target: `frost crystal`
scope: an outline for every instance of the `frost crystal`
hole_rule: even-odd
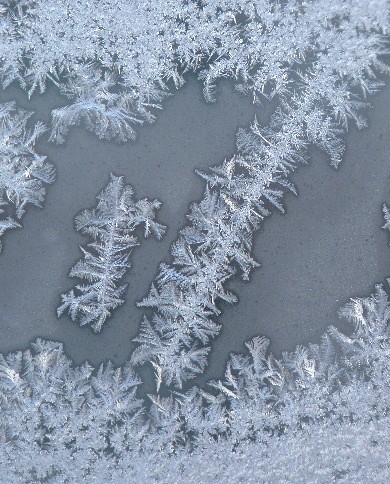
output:
[[[221,477],[228,482],[265,482],[333,482],[335,475],[340,482],[388,482],[390,462],[386,450],[389,444],[390,372],[390,301],[383,286],[378,284],[370,297],[352,299],[339,313],[353,324],[354,330],[348,337],[331,325],[319,343],[302,346],[278,359],[268,352],[269,340],[259,336],[246,343],[248,354],[231,354],[223,381],[211,381],[208,390],[193,387],[185,393],[171,392],[170,396],[149,395],[149,403],[137,399],[136,388],[142,383],[129,363],[118,369],[109,363],[95,370],[86,363],[76,368],[65,355],[61,344],[38,339],[29,350],[0,357],[0,458],[3,482],[77,482],[84,478],[94,482],[163,482],[184,481],[205,483],[218,482]]]
[[[134,137],[134,124],[154,120],[153,110],[168,93],[171,85],[181,86],[185,71],[196,72],[203,81],[206,100],[215,100],[218,78],[233,78],[239,91],[251,93],[256,104],[275,96],[279,104],[267,128],[254,121],[250,130],[240,130],[237,137],[238,155],[201,175],[207,182],[204,198],[190,207],[189,222],[172,247],[172,265],[162,264],[157,279],[141,304],[155,309],[151,319],[144,317],[130,363],[116,370],[110,362],[95,371],[87,364],[75,368],[64,354],[62,344],[37,340],[30,350],[0,357],[0,465],[2,482],[104,483],[239,482],[390,482],[390,410],[390,300],[382,284],[369,297],[352,299],[339,313],[353,324],[353,333],[348,336],[331,326],[318,344],[303,345],[277,359],[268,351],[269,341],[260,335],[247,342],[247,354],[231,355],[223,380],[210,382],[208,390],[193,387],[182,393],[166,386],[181,386],[206,368],[210,341],[221,329],[215,321],[221,300],[233,303],[238,299],[225,288],[226,283],[238,270],[246,280],[257,263],[251,256],[252,237],[272,205],[283,211],[281,200],[285,188],[294,190],[287,175],[308,157],[307,146],[312,143],[328,153],[332,166],[338,166],[344,149],[340,137],[352,120],[360,128],[366,124],[360,113],[366,96],[382,86],[374,74],[389,72],[380,57],[388,51],[384,42],[388,27],[388,0],[283,1],[261,0],[169,0],[165,1],[89,0],[76,1],[6,0],[0,6],[0,76],[4,86],[16,80],[31,93],[37,88],[42,92],[49,79],[74,103],[54,111],[51,139],[62,143],[71,125],[83,123],[100,137],[122,140]],[[125,286],[119,283],[128,265],[129,252],[136,242],[131,233],[137,224],[145,224],[145,232],[161,236],[164,228],[153,221],[158,202],[134,202],[121,177],[112,177],[95,210],[82,212],[76,219],[76,229],[94,238],[70,274],[87,280],[88,284],[64,295],[60,310],[98,330],[121,300]],[[142,403],[135,395],[140,382],[131,365],[150,362],[155,373],[157,392]],[[10,196],[4,188],[0,203],[14,202],[18,211],[35,197]],[[17,222],[5,216],[0,225],[0,234]],[[25,118],[12,129],[23,137]],[[384,206],[385,228],[390,228],[389,210]],[[37,155],[23,151],[23,161]]]
[[[90,324],[95,332],[99,332],[107,318],[111,315],[111,311],[124,302],[122,298],[127,285],[120,283],[126,271],[130,267],[129,258],[132,249],[137,243],[137,238],[131,235],[138,226],[143,225],[145,238],[152,232],[158,238],[162,237],[165,227],[154,221],[155,215],[154,211],[160,207],[160,202],[156,200],[151,202],[146,199],[135,201],[131,187],[123,184],[123,177],[116,177],[111,174],[111,180],[107,186],[97,197],[99,201],[96,209],[82,211],[75,219],[76,230],[93,238],[94,242],[88,244],[89,249],[81,248],[84,256],[71,270],[69,276],[87,280],[88,284],[75,286],[75,290],[62,294],[62,304],[57,310],[58,317],[67,309],[73,321],[77,320],[82,325]]]
[[[352,1],[334,1],[329,5],[322,2],[289,3],[284,7],[260,1],[263,10],[250,2],[242,4],[242,14],[248,16],[248,23],[242,26],[243,31],[257,27],[261,41],[256,62],[253,53],[255,38],[253,33],[249,44],[244,43],[241,53],[231,59],[247,59],[254,62],[237,70],[237,74],[244,82],[243,86],[257,94],[276,80],[277,65],[283,65],[282,85],[277,88],[281,102],[267,127],[262,128],[256,120],[249,131],[239,130],[237,138],[238,154],[206,173],[198,173],[208,182],[203,201],[192,205],[188,224],[172,247],[173,265],[162,265],[159,274],[148,295],[139,305],[154,308],[155,312],[151,321],[144,317],[139,335],[134,339],[140,345],[133,354],[132,363],[139,364],[151,360],[160,380],[180,388],[186,380],[193,378],[205,369],[210,340],[218,334],[220,326],[212,319],[219,314],[218,303],[221,299],[233,303],[238,299],[223,287],[239,268],[244,279],[249,279],[250,271],[259,264],[251,257],[252,235],[269,213],[269,205],[282,210],[281,198],[285,189],[295,190],[286,177],[301,163],[308,159],[307,147],[310,142],[328,153],[332,166],[338,167],[344,149],[340,136],[351,120],[361,127],[365,124],[358,111],[365,105],[361,100],[380,85],[373,72],[388,72],[379,55],[384,52],[381,33],[386,27],[377,15],[383,2],[378,2],[368,10],[365,3]],[[229,73],[236,64],[223,57],[210,63],[217,66],[214,76],[205,78],[209,86],[213,79]],[[269,57],[262,62],[261,50],[266,48],[270,35],[271,47],[277,40],[282,47],[266,53]],[[302,34],[304,28],[316,30],[315,40]],[[293,32],[286,35],[286,21]],[[278,22],[285,13],[290,20]],[[288,47],[292,49],[284,60]],[[271,75],[262,79],[259,74]]]
[[[17,110],[14,102],[0,104],[0,236],[8,229],[20,227],[18,221],[26,211],[26,205],[30,204],[41,207],[45,196],[45,185],[54,182],[55,174],[53,166],[46,161],[46,156],[38,155],[34,150],[34,146],[37,139],[46,129],[42,123],[38,122],[32,130],[27,129],[26,124],[32,113],[21,110]]]

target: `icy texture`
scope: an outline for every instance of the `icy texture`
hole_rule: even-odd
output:
[[[51,139],[61,143],[70,126],[84,122],[87,128],[93,131],[101,138],[114,138],[121,141],[134,137],[133,125],[155,119],[152,111],[168,93],[168,84],[172,83],[178,87],[184,82],[178,66],[178,59],[185,56],[190,64],[198,64],[209,54],[213,53],[221,31],[230,36],[228,23],[233,23],[232,19],[208,19],[194,2],[170,0],[162,2],[148,1],[136,2],[124,0],[84,0],[73,2],[62,0],[50,3],[43,1],[11,1],[2,6],[0,21],[0,78],[5,86],[16,80],[31,95],[37,87],[42,93],[45,89],[47,79],[57,85],[63,94],[73,100],[73,105],[54,110]],[[213,34],[212,29],[218,27]]]
[[[14,102],[9,102],[0,105],[0,238],[7,229],[21,227],[18,222],[26,211],[26,205],[30,204],[41,207],[45,196],[45,184],[53,183],[55,176],[54,167],[46,161],[46,157],[36,153],[34,147],[36,140],[46,129],[42,123],[36,123],[32,131],[25,126],[32,113],[27,111],[17,110]]]
[[[234,77],[239,90],[252,93],[255,103],[278,94],[280,106],[266,129],[254,122],[249,132],[238,132],[238,154],[202,176],[208,181],[203,200],[192,205],[189,222],[172,248],[173,265],[162,265],[155,284],[142,304],[156,309],[151,320],[144,319],[130,363],[117,370],[109,363],[95,371],[87,364],[74,369],[59,343],[36,341],[31,351],[11,353],[0,360],[0,478],[5,482],[157,482],[197,482],[388,482],[390,478],[389,439],[390,300],[381,284],[370,297],[353,299],[340,313],[354,324],[354,333],[348,337],[331,326],[319,344],[300,347],[278,360],[268,353],[268,340],[259,336],[247,343],[248,355],[232,355],[223,381],[212,382],[209,390],[194,388],[183,394],[166,387],[179,386],[205,369],[210,340],[220,329],[214,320],[220,299],[234,303],[237,298],[223,287],[237,270],[247,279],[256,262],[250,256],[252,235],[268,212],[269,203],[283,210],[281,200],[284,188],[293,189],[286,177],[299,163],[306,160],[309,142],[325,150],[336,167],[344,149],[339,137],[351,119],[361,128],[366,123],[360,115],[364,97],[382,85],[374,75],[388,71],[380,59],[386,48],[384,41],[388,23],[388,0],[345,0],[297,2],[249,1],[190,1],[144,2],[81,0],[76,2],[13,0],[2,2],[0,29],[0,75],[5,86],[16,80],[31,93],[38,87],[43,92],[47,78],[75,102],[53,113],[52,139],[62,143],[70,125],[82,123],[101,137],[123,140],[134,136],[134,124],[153,119],[152,109],[166,96],[171,84],[182,85],[184,69],[196,71],[204,82],[206,99],[215,99],[215,82],[222,77]],[[150,361],[156,373],[157,392],[144,403],[137,399],[136,388],[140,383],[131,365]],[[389,229],[389,211],[385,209],[385,227]]]
[[[58,317],[67,310],[73,321],[78,321],[81,326],[89,324],[95,332],[99,332],[112,311],[124,302],[122,298],[127,285],[120,283],[127,270],[130,266],[129,257],[134,246],[139,245],[136,237],[132,235],[138,226],[144,226],[144,236],[147,237],[152,232],[159,240],[164,233],[165,227],[154,220],[156,211],[161,205],[159,201],[155,200],[151,202],[146,199],[134,201],[132,188],[128,185],[124,185],[123,178],[111,175],[111,179],[107,186],[97,197],[99,201],[96,209],[82,211],[75,219],[76,230],[93,238],[94,242],[88,244],[89,250],[81,247],[84,257],[70,271],[70,276],[84,279],[89,283],[84,285],[76,285],[75,290],[61,295],[62,303],[57,311]]]
[[[265,206],[273,205],[282,210],[281,199],[284,187],[294,190],[286,178],[300,163],[307,161],[307,145],[314,144],[329,154],[331,165],[338,167],[344,148],[340,137],[351,120],[361,127],[365,125],[359,110],[366,105],[361,99],[381,85],[375,78],[374,71],[389,72],[378,56],[383,50],[384,37],[379,35],[381,28],[378,17],[380,4],[375,2],[367,10],[367,4],[360,2],[331,2],[328,14],[320,20],[321,32],[314,40],[310,50],[310,59],[295,81],[293,94],[289,93],[288,86],[294,76],[286,80],[280,106],[273,115],[270,124],[262,129],[255,120],[249,132],[240,129],[237,138],[238,155],[211,169],[209,174],[199,173],[208,182],[203,201],[192,205],[188,224],[172,247],[173,265],[162,265],[159,274],[148,295],[139,305],[155,308],[151,320],[145,317],[142,322],[140,333],[134,340],[140,344],[131,357],[134,364],[141,364],[150,360],[156,371],[157,382],[181,387],[184,382],[202,372],[207,364],[210,339],[217,335],[220,329],[213,319],[219,314],[218,303],[220,299],[233,303],[238,299],[223,288],[224,284],[239,269],[246,280],[252,268],[259,264],[251,258],[252,235],[269,211]],[[316,7],[323,14],[324,2],[312,2],[301,8],[300,22],[306,20],[310,27]],[[288,38],[280,41],[284,51]],[[295,46],[296,39],[293,35],[291,39]],[[383,12],[387,4],[381,3]],[[253,88],[252,81],[247,86]]]
[[[88,364],[73,369],[69,359],[65,355],[61,344],[38,339],[32,346],[32,351],[18,352],[0,358],[1,437],[0,450],[1,481],[6,482],[42,482],[42,479],[52,477],[49,482],[79,482],[84,470],[92,471],[95,462],[103,458],[112,435],[119,431],[112,441],[115,448],[115,440],[121,433],[131,435],[136,432],[136,425],[141,415],[141,401],[135,397],[136,388],[140,381],[128,365],[116,370],[111,363],[102,366],[95,372]]]
[[[330,95],[336,115],[344,121],[355,107],[350,92],[337,82],[341,73],[346,71],[349,83],[361,84],[365,91],[376,87],[369,79],[370,72],[363,78],[361,56],[375,64],[375,54],[378,50],[378,38],[371,29],[380,30],[386,22],[386,0],[358,1],[352,0],[275,2],[267,0],[216,1],[168,0],[164,1],[90,0],[48,2],[44,0],[24,1],[10,1],[2,2],[0,10],[0,79],[5,87],[16,80],[30,95],[37,89],[45,91],[47,81],[54,83],[73,104],[53,111],[52,140],[62,144],[70,126],[81,123],[100,137],[122,141],[133,138],[135,125],[155,120],[155,110],[173,87],[181,87],[186,71],[196,72],[203,82],[206,100],[215,100],[216,81],[223,77],[235,78],[239,91],[252,93],[255,102],[261,102],[262,98],[291,93],[293,81],[299,79],[304,83],[318,67],[327,73],[327,78],[317,86],[326,103]],[[351,27],[344,30],[344,23]]]
[[[116,370],[110,362],[94,371],[87,363],[75,369],[65,355],[61,344],[39,340],[32,344],[32,351],[18,352],[0,358],[0,464],[3,482],[79,482],[83,480],[101,483],[153,482],[160,483],[183,482],[275,482],[365,482],[389,482],[390,464],[387,450],[390,440],[389,410],[390,406],[390,301],[383,287],[377,284],[374,294],[366,298],[353,299],[340,313],[353,323],[354,333],[348,337],[331,326],[318,345],[301,346],[277,359],[267,352],[268,340],[260,336],[247,343],[249,355],[231,355],[223,382],[211,382],[210,391],[193,388],[185,394],[172,393],[170,397],[150,395],[151,404],[142,403],[136,396],[136,388],[141,383],[129,363]]]

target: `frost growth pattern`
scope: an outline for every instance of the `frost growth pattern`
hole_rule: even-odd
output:
[[[82,211],[75,219],[76,230],[93,238],[94,242],[88,244],[89,249],[81,248],[84,256],[71,270],[70,277],[75,277],[86,280],[89,284],[81,285],[76,285],[75,289],[62,295],[62,303],[57,312],[59,317],[66,309],[74,322],[76,320],[82,325],[90,324],[94,332],[99,332],[107,318],[111,315],[111,311],[123,303],[122,297],[127,285],[120,283],[126,271],[130,267],[129,258],[132,248],[139,243],[133,233],[138,226],[144,226],[144,236],[147,237],[152,232],[159,240],[162,236],[166,228],[155,221],[155,210],[159,208],[161,204],[156,200],[150,202],[146,199],[134,201],[132,188],[128,185],[124,185],[123,178],[111,175],[111,180],[107,186],[97,197],[99,201],[96,209]]]
[[[45,184],[53,183],[55,176],[54,166],[46,160],[46,156],[35,153],[34,146],[37,139],[46,129],[42,123],[38,122],[32,129],[28,129],[26,125],[32,113],[22,110],[17,110],[15,102],[9,102],[0,105],[0,238],[7,229],[21,227],[18,222],[26,211],[26,206],[30,204],[41,207],[46,193]]]
[[[388,69],[379,56],[384,52],[384,37],[380,34],[387,26],[385,18],[382,25],[378,14],[380,5],[376,2],[368,10],[365,2],[334,1],[317,26],[321,31],[306,53],[307,61],[299,73],[287,71],[283,92],[278,94],[281,101],[268,126],[262,127],[255,121],[249,131],[239,130],[237,138],[238,155],[211,169],[210,173],[199,173],[208,182],[203,201],[192,205],[188,224],[172,247],[172,265],[163,264],[149,294],[139,305],[154,308],[152,319],[144,318],[139,335],[135,339],[139,344],[132,357],[132,362],[139,365],[150,360],[156,372],[157,385],[163,383],[180,387],[187,380],[202,372],[206,366],[210,339],[218,334],[220,327],[214,320],[219,313],[218,300],[234,303],[238,299],[223,288],[224,284],[240,269],[244,279],[248,279],[251,269],[259,264],[251,257],[252,235],[269,213],[267,206],[272,205],[282,210],[281,198],[285,187],[294,190],[286,178],[300,163],[308,160],[307,147],[311,143],[328,153],[332,166],[338,167],[344,148],[340,136],[351,120],[361,127],[366,124],[360,113],[366,95],[373,92],[381,85],[374,72],[388,73]],[[312,20],[315,13],[323,12],[324,2],[312,2],[301,8],[299,21]],[[255,89],[252,80],[248,80],[248,88]],[[267,71],[267,64],[257,69]],[[273,57],[284,53],[284,48]]]

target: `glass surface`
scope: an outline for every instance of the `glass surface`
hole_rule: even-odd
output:
[[[3,336],[0,343],[0,482],[332,482],[388,482],[389,400],[389,304],[385,281],[388,274],[390,213],[382,204],[390,203],[389,126],[390,89],[386,76],[388,13],[387,1],[342,0],[303,2],[125,2],[60,2],[7,1],[0,5],[0,77],[5,87],[0,93],[0,326]],[[46,156],[57,172],[53,183],[43,183],[46,193],[43,202],[32,203],[42,188],[33,185],[44,171],[37,156]],[[35,112],[26,122],[29,130],[43,122],[49,130],[30,143],[20,109]],[[133,189],[134,204],[114,193],[116,176]],[[167,227],[164,236],[143,238],[155,221]],[[109,307],[96,333],[87,317]],[[103,212],[104,203],[116,208]]]

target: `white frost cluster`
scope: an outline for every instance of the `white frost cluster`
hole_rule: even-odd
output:
[[[309,143],[324,149],[334,167],[339,164],[344,149],[340,137],[352,120],[359,128],[366,124],[360,112],[366,96],[382,86],[376,75],[389,72],[381,57],[388,51],[385,42],[388,31],[388,0],[291,0],[283,3],[271,0],[169,0],[165,1],[89,0],[68,1],[6,0],[0,4],[0,78],[5,86],[16,80],[31,93],[37,88],[44,92],[47,80],[54,83],[73,103],[53,112],[52,140],[62,143],[71,125],[82,123],[100,137],[123,141],[134,136],[134,125],[154,119],[153,111],[173,86],[180,87],[186,71],[195,72],[204,83],[205,99],[214,100],[217,80],[226,77],[234,79],[238,90],[251,93],[255,103],[277,95],[278,106],[267,128],[254,121],[249,131],[239,130],[237,141],[238,154],[201,175],[207,183],[203,200],[192,205],[187,224],[172,247],[172,265],[162,264],[157,279],[141,305],[155,309],[151,319],[144,317],[131,362],[116,370],[110,363],[94,371],[88,364],[75,368],[65,355],[61,344],[37,340],[29,351],[12,353],[0,358],[0,469],[3,482],[103,483],[240,482],[389,482],[390,406],[390,300],[381,284],[370,297],[354,299],[340,312],[355,325],[351,337],[330,326],[319,344],[300,347],[276,360],[268,351],[268,341],[260,336],[247,343],[248,355],[231,355],[223,381],[210,382],[209,389],[176,390],[205,369],[210,341],[221,330],[215,320],[221,300],[233,303],[238,299],[224,287],[238,270],[246,280],[257,263],[251,256],[252,236],[273,206],[282,209],[283,190],[293,189],[287,175],[306,159]],[[71,274],[85,278],[89,284],[63,296],[62,310],[99,330],[112,309],[120,303],[124,286],[116,286],[128,266],[127,251],[135,244],[130,233],[137,223],[137,202],[129,201],[121,178],[113,178],[95,210],[80,213],[75,226],[95,239]],[[137,398],[136,388],[141,383],[132,366],[150,362],[156,375],[156,391],[146,403]],[[157,204],[148,202],[146,219],[152,222]],[[390,212],[384,208],[386,228],[390,228]],[[22,210],[27,200],[20,198],[15,205]],[[157,237],[162,234],[162,226],[155,225]]]
[[[228,15],[214,15],[216,7],[212,7],[212,16],[198,7],[196,2],[179,0],[154,1],[102,0],[59,1],[36,0],[30,1],[6,1],[0,9],[0,79],[5,87],[15,80],[31,94],[37,89],[44,91],[48,80],[58,86],[63,94],[74,101],[71,105],[53,111],[52,140],[62,143],[70,126],[82,123],[100,137],[124,141],[134,137],[133,125],[154,120],[153,108],[160,107],[160,101],[168,95],[171,85],[178,87],[184,83],[183,74],[185,69],[198,67],[209,56],[214,54],[222,36],[234,37],[233,18]],[[180,58],[185,64],[179,67]]]
[[[251,269],[258,264],[250,256],[253,233],[269,213],[268,207],[273,205],[282,210],[281,197],[285,188],[294,189],[288,182],[287,176],[302,162],[307,160],[307,145],[314,144],[329,154],[331,165],[338,167],[344,148],[340,136],[347,128],[349,120],[361,127],[365,124],[360,112],[367,94],[378,88],[380,84],[373,71],[388,72],[388,68],[380,60],[384,38],[379,34],[386,24],[381,27],[378,12],[386,7],[386,2],[375,2],[368,9],[366,2],[351,2],[343,0],[327,3],[328,13],[324,14],[325,2],[308,2],[298,8],[298,4],[292,2],[294,17],[300,23],[308,22],[309,31],[315,16],[318,33],[299,55],[307,60],[298,69],[299,56],[289,63],[284,57],[287,38],[296,46],[293,21],[290,26],[294,33],[282,39],[284,25],[282,21],[279,42],[283,47],[269,56],[274,64],[278,55],[286,76],[280,106],[273,115],[268,126],[263,128],[255,121],[249,131],[239,130],[237,138],[238,154],[211,169],[209,174],[199,173],[208,182],[203,201],[192,205],[188,224],[172,247],[173,265],[162,265],[159,274],[148,295],[139,305],[155,308],[151,320],[144,318],[139,335],[135,339],[139,344],[132,357],[132,362],[138,365],[150,360],[156,372],[157,381],[181,388],[184,382],[202,372],[207,364],[210,339],[218,334],[220,327],[213,319],[219,314],[218,301],[222,300],[233,303],[237,297],[225,290],[224,285],[237,270],[241,270],[244,279],[248,279]],[[265,21],[273,24],[272,36],[277,36],[279,25],[273,15],[273,2]],[[269,64],[256,65],[256,80]],[[256,83],[250,76],[247,86],[257,92]],[[262,10],[252,15],[262,26]],[[263,43],[268,40],[265,32]]]
[[[230,482],[269,483],[389,482],[390,474],[388,448],[390,441],[390,301],[383,287],[379,284],[371,296],[352,300],[340,313],[354,324],[354,333],[348,337],[331,326],[318,344],[299,348],[278,360],[268,353],[268,339],[259,336],[247,343],[249,355],[232,355],[227,365],[224,381],[211,382],[208,390],[195,387],[185,393],[172,393],[168,396],[149,395],[149,404],[136,397],[136,389],[142,383],[129,363],[118,369],[109,363],[95,370],[87,364],[75,368],[65,354],[61,344],[37,340],[29,350],[0,357],[0,466],[2,482],[42,482],[151,483],[194,482],[205,483]]]
[[[96,209],[82,211],[75,219],[76,230],[93,238],[93,242],[88,244],[89,249],[81,248],[84,256],[70,271],[70,277],[75,277],[86,280],[89,284],[81,285],[76,285],[75,289],[61,295],[62,303],[57,310],[58,317],[67,310],[73,321],[77,320],[81,326],[89,324],[95,332],[99,332],[106,320],[114,309],[124,302],[122,298],[127,285],[120,282],[130,266],[129,257],[134,246],[139,245],[133,233],[139,225],[143,225],[145,238],[152,232],[159,240],[164,233],[165,227],[154,220],[156,211],[161,205],[158,199],[150,202],[146,199],[134,201],[132,188],[128,185],[124,185],[123,178],[112,175],[108,186],[96,197],[99,201]]]
[[[36,153],[34,149],[36,140],[46,129],[42,123],[37,122],[32,130],[28,129],[26,125],[32,113],[17,109],[14,102],[0,104],[0,238],[7,229],[21,227],[18,222],[26,211],[26,205],[30,204],[40,207],[45,199],[45,185],[53,182],[55,177],[54,166],[46,161],[46,157]]]
[[[53,111],[51,140],[63,143],[70,126],[82,124],[102,138],[124,141],[135,137],[134,125],[155,120],[155,110],[173,87],[181,87],[186,72],[195,72],[204,83],[204,93],[207,100],[215,99],[216,81],[222,77],[235,78],[239,91],[252,93],[255,102],[261,102],[262,98],[290,93],[294,82],[308,83],[319,68],[326,76],[322,82],[317,82],[317,92],[322,95],[325,107],[329,100],[336,116],[343,122],[355,113],[356,103],[350,90],[346,91],[344,82],[337,83],[344,70],[350,84],[359,84],[366,92],[376,87],[369,70],[379,62],[376,55],[380,50],[377,33],[386,25],[386,0],[371,0],[368,7],[367,2],[351,0],[274,2],[269,0],[237,0],[228,2],[217,0],[172,0],[158,1],[98,0],[58,1],[36,0],[8,0],[0,5],[0,80],[5,87],[16,80],[30,95],[37,89],[44,92],[47,81],[55,84],[65,96],[72,100],[72,104]],[[365,65],[369,60],[371,68],[367,71]]]

